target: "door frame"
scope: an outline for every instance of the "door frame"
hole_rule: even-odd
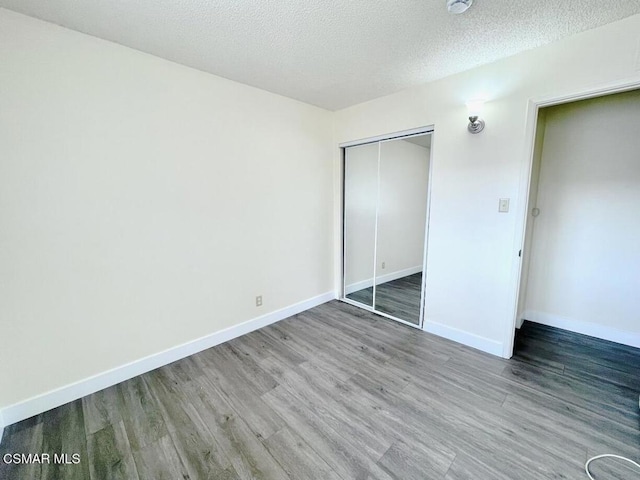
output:
[[[538,115],[540,109],[553,106],[640,89],[640,80],[636,77],[611,82],[599,85],[554,95],[543,96],[529,99],[526,111],[525,136],[524,144],[526,159],[522,166],[520,176],[518,202],[519,207],[516,216],[516,235],[513,252],[524,252],[527,224],[527,214],[530,208],[528,204],[531,185]],[[522,261],[525,255],[521,255],[512,268],[512,297],[511,301],[512,307],[511,319],[506,326],[503,344],[503,358],[509,358],[513,357],[515,331],[518,319],[518,303],[522,278]]]
[[[428,244],[429,220],[431,201],[431,195],[433,160],[433,147],[435,139],[435,129],[433,124],[392,133],[379,135],[362,139],[340,143],[341,188],[340,209],[340,240],[341,249],[340,256],[340,288],[338,294],[338,299],[343,302],[380,315],[411,327],[424,330],[425,306],[426,276]],[[346,231],[345,226],[345,192],[346,148],[375,143],[379,143],[426,134],[431,135],[431,142],[428,172],[425,226],[425,237],[424,244],[419,323],[415,324],[382,312],[375,309],[375,292],[376,270],[374,265],[373,279],[374,297],[373,305],[369,306],[346,298],[345,269],[345,260],[346,248],[345,235]],[[377,241],[374,245],[374,259],[376,258],[377,246]],[[378,153],[378,167],[380,158]]]

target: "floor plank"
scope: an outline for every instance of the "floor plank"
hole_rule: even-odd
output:
[[[169,436],[165,435],[151,443],[147,444],[142,448],[133,452],[134,459],[137,467],[139,478],[144,479],[165,480],[186,479],[190,478]]]
[[[207,427],[198,416],[189,415],[190,405],[183,395],[172,392],[168,386],[172,384],[176,377],[171,378],[172,372],[167,369],[160,369],[145,377],[145,381],[154,395],[159,399],[158,403],[170,437],[184,466],[192,479],[203,479],[234,478],[235,474],[228,459]]]
[[[326,417],[300,401],[284,387],[279,387],[264,395],[265,400],[283,415],[287,415],[290,420],[288,424],[290,431],[305,439],[317,454],[329,467],[343,478],[361,479],[365,477],[380,457],[378,453],[366,446],[359,437],[347,435],[335,424],[331,425],[325,421]],[[277,440],[277,435],[266,440],[267,445],[273,445]]]
[[[43,424],[41,420],[42,416],[38,415],[22,422],[10,426],[6,428],[0,448],[0,458],[4,458],[5,455],[21,454],[25,455],[47,453],[49,452],[43,452]],[[0,479],[33,479],[42,478],[42,463],[15,464],[12,460],[9,464],[3,460],[0,463]]]
[[[91,480],[136,480],[139,478],[123,422],[120,421],[114,424],[109,424],[102,429],[94,433],[90,434],[87,438],[87,447]]]
[[[441,449],[435,450],[428,448],[423,445],[412,445],[399,441],[394,443],[379,461],[378,464],[391,478],[396,477],[398,472],[402,472],[402,478],[408,480],[442,479],[449,469],[456,455],[451,453],[443,454]]]
[[[43,463],[41,478],[57,478],[73,480],[86,480],[89,476],[89,463],[85,431],[84,419],[81,400],[77,400],[50,411],[45,420],[43,417],[42,440],[42,453],[51,453],[54,458],[50,463]],[[64,460],[55,462],[55,454],[64,456]],[[72,455],[79,455],[79,464],[74,463]]]
[[[340,476],[298,435],[293,432],[288,428],[284,428],[266,440],[265,444],[274,457],[279,461],[291,479],[318,480],[341,480]]]
[[[273,458],[264,445],[243,419],[239,417],[227,400],[219,391],[209,378],[201,377],[192,384],[187,386],[188,391],[186,393],[195,410],[227,456],[239,478],[244,479],[275,480],[288,477],[278,462]]]
[[[87,396],[82,399],[83,413],[84,413],[86,434],[90,435],[108,426],[113,426],[122,420],[121,413],[123,408],[121,395],[117,385],[116,385]]]
[[[149,389],[142,375],[118,385],[123,400],[122,416],[131,447],[135,451],[142,449],[147,445],[167,436],[168,432],[164,421],[160,412],[157,399]],[[163,447],[164,443],[159,443],[158,448]]]

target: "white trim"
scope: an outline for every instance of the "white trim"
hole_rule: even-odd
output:
[[[513,251],[517,252],[524,249],[529,192],[531,181],[538,113],[540,108],[633,90],[640,88],[640,78],[635,76],[581,89],[563,93],[534,98],[528,101],[526,115],[524,149],[523,157],[527,160],[522,164],[516,217],[516,230]],[[510,321],[506,322],[501,357],[510,358],[513,354],[515,329],[518,322],[518,302],[522,271],[522,259],[520,256],[513,264],[511,276],[512,289],[510,302],[513,306]]]
[[[331,291],[323,294],[227,328],[192,341],[185,343],[93,376],[17,403],[0,410],[0,426],[12,424],[111,386],[209,348],[228,341],[291,316],[335,299],[335,292]]]
[[[340,184],[337,215],[339,222],[337,230],[339,235],[339,247],[334,251],[339,253],[336,259],[338,264],[336,274],[340,276],[336,285],[339,285],[337,293],[337,298],[344,297],[346,289],[346,226],[345,203],[345,198],[346,160],[346,148],[339,148],[340,155],[339,174],[339,184]]]
[[[423,330],[436,335],[485,352],[497,356],[501,356],[503,352],[503,343],[483,337],[455,328],[434,322],[425,321]]]
[[[433,143],[434,125],[430,125],[364,139],[345,142],[339,144],[341,155],[341,181],[340,200],[341,208],[339,213],[341,236],[340,272],[342,276],[339,282],[340,288],[338,298],[346,302],[419,329],[421,329],[424,322],[426,278],[422,276],[419,325],[417,325],[377,311],[372,307],[348,300],[346,295],[362,289],[373,287],[373,302],[375,306],[376,286],[409,275],[426,271],[427,259],[427,252],[433,161]],[[423,135],[432,134],[429,163],[427,205],[425,224],[425,235],[422,267],[416,267],[378,277],[375,282],[372,278],[346,286],[345,266],[346,262],[345,234],[346,230],[345,201],[346,148],[365,144],[378,143],[378,179],[376,207],[376,220],[374,244],[374,272],[376,272],[377,260],[377,227],[380,189],[380,167],[381,143],[402,138]]]
[[[362,139],[344,142],[339,144],[339,148],[346,148],[360,145],[405,137],[432,133],[434,130],[433,124],[429,126],[419,127],[392,133],[379,135]]]
[[[519,188],[516,216],[516,233],[514,237],[513,253],[524,250],[526,234],[528,205],[534,154],[539,106],[530,100],[527,105],[524,147],[527,161],[523,163],[520,175]],[[515,333],[517,322],[518,304],[520,292],[522,269],[522,256],[518,256],[513,263],[511,275],[511,281],[515,288],[511,294],[511,303],[513,307],[511,314],[511,319],[508,323],[503,342],[504,349],[500,356],[510,359],[513,354]]]
[[[378,152],[376,176],[376,195],[374,233],[374,241],[373,270],[372,269],[375,278],[377,274],[378,241],[379,222],[381,183],[381,147],[382,143],[378,141]],[[373,282],[372,297],[372,305],[376,306],[377,281]]]
[[[421,295],[419,321],[420,327],[423,328],[425,322],[426,310],[426,296],[427,274],[428,249],[431,200],[433,169],[433,153],[435,138],[435,129],[431,133],[429,153],[428,175],[427,182],[427,197],[425,221],[425,227],[423,251],[423,259],[421,289]]]
[[[528,321],[562,329],[617,343],[634,347],[640,348],[640,333],[624,331],[609,327],[604,325],[572,319],[545,312],[533,311],[525,311],[522,316]]]
[[[532,103],[541,108],[582,100],[599,97],[622,92],[634,90],[640,88],[640,79],[637,75],[634,77],[623,79],[591,87],[578,91],[565,92],[564,94],[543,96],[532,99]]]
[[[515,328],[519,330],[522,326],[524,321],[525,320],[524,315],[526,315],[526,311],[525,314],[520,315],[517,319]]]
[[[424,268],[420,265],[412,267],[383,275],[376,278],[376,285],[379,285],[411,275],[422,272]],[[345,294],[347,295],[363,289],[372,287],[374,282],[372,278],[371,278],[345,286]]]

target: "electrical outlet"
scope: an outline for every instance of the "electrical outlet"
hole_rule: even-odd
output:
[[[510,199],[508,198],[502,198],[500,199],[499,200],[499,212],[502,213],[507,213],[509,210],[509,205]]]
[[[386,262],[382,262],[381,267],[383,269],[387,268],[386,267]]]
[[[256,296],[256,298],[255,302],[257,307],[258,307],[262,306],[263,302],[262,296],[260,295],[258,296]]]

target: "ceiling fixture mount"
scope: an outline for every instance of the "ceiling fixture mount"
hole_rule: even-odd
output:
[[[450,13],[455,14],[459,14],[463,13],[469,9],[473,4],[473,0],[447,0],[447,8]]]

